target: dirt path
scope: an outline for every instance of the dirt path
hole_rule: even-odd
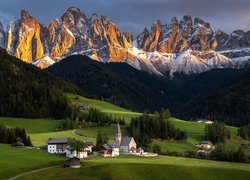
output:
[[[56,166],[55,166],[44,168],[39,169],[27,172],[20,174],[11,178],[9,178],[9,180],[13,180],[26,175],[38,172],[45,170],[54,168],[59,167],[61,166],[58,165]]]

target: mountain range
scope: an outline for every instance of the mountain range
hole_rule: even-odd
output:
[[[161,76],[168,74],[172,76],[179,73],[189,74],[200,73],[214,69],[229,68],[242,68],[249,64],[250,54],[250,31],[246,32],[238,29],[229,35],[221,30],[215,31],[212,29],[210,24],[199,18],[192,19],[191,16],[185,16],[181,19],[174,18],[167,24],[163,24],[158,20],[153,24],[150,30],[146,28],[134,39],[129,32],[124,33],[106,16],[94,14],[89,18],[79,9],[74,7],[70,7],[65,12],[60,19],[56,18],[50,23],[48,27],[40,23],[26,10],[21,10],[21,19],[13,18],[5,31],[0,22],[0,46],[6,49],[8,53],[28,63],[31,63],[41,68],[46,68],[59,61],[65,57],[76,54],[86,55],[97,61],[105,63],[116,62],[125,62],[137,69],[146,71]]]

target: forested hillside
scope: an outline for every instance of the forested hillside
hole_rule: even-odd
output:
[[[34,65],[27,64],[7,54],[4,50],[0,49],[0,112],[0,116],[11,116],[20,117],[39,118],[46,117],[61,118],[64,114],[65,109],[67,108],[68,104],[67,100],[63,92],[69,92],[79,94],[81,94],[81,91],[73,85],[64,82],[46,72],[43,71],[33,66]]]
[[[180,117],[185,118],[191,119],[196,118],[208,118],[208,119],[224,121],[227,124],[235,125],[239,126],[242,125],[246,125],[250,123],[250,70],[248,73],[228,84],[215,90],[207,95],[198,97],[186,104],[184,108],[180,109]]]
[[[152,75],[146,72],[137,70],[125,63],[107,63],[105,64],[94,61],[85,56],[77,55],[73,56],[70,56],[48,68],[47,71],[63,79],[76,85],[93,97],[95,98],[102,99],[123,107],[133,110],[143,112],[146,108],[152,111],[161,109],[162,107],[169,108],[174,115],[176,115],[176,109],[180,107],[188,101],[197,96],[208,92],[215,88],[224,84],[239,76],[245,72],[245,70],[229,69],[220,69],[214,70],[200,74],[187,75],[181,74],[176,74],[173,79],[167,74],[163,77]]]

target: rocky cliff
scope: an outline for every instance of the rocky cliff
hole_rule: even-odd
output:
[[[238,30],[229,35],[225,33],[221,30],[214,32],[209,23],[206,22],[199,18],[192,19],[191,16],[185,16],[180,20],[173,18],[168,24],[162,24],[158,19],[152,26],[150,31],[146,28],[133,40],[131,33],[124,33],[106,16],[94,14],[89,18],[79,9],[74,7],[70,7],[65,12],[60,19],[56,18],[47,27],[41,24],[26,10],[21,10],[21,20],[13,18],[5,32],[0,22],[0,46],[6,49],[8,53],[17,57],[26,62],[34,64],[41,68],[45,68],[65,57],[72,54],[83,54],[87,55],[93,59],[104,63],[111,62],[126,62],[135,68],[145,70],[160,75],[170,72],[170,75],[182,72],[187,74],[204,72],[216,68],[240,68],[249,64],[250,50],[250,31],[246,32]]]

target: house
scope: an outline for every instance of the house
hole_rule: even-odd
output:
[[[211,124],[215,123],[213,121],[205,119],[198,119],[197,122],[200,123]]]
[[[104,144],[100,149],[99,154],[104,157],[110,157],[119,156],[119,154],[120,150],[118,145],[116,144],[111,145],[107,144]]]
[[[48,152],[51,153],[64,153],[66,152],[66,148],[68,145],[69,138],[49,138],[47,141],[48,146],[47,147]]]
[[[66,151],[66,157],[71,158],[76,157],[80,159],[87,158],[88,156],[88,152],[84,149],[85,150],[80,150],[78,153],[76,150],[69,146],[67,146],[66,149],[65,153]]]
[[[202,141],[196,146],[199,147],[209,149],[213,147],[213,145],[211,141]]]
[[[74,158],[71,158],[65,161],[64,163],[64,167],[67,168],[80,168],[80,166],[81,168],[80,159],[76,157],[72,157]]]
[[[83,149],[89,153],[93,152],[92,151],[93,146],[93,142],[84,142],[84,146],[85,148]]]
[[[122,137],[122,134],[121,129],[119,124],[118,122],[117,129],[116,137],[115,140],[116,138],[116,143],[120,148],[120,152],[123,153],[136,153],[137,149],[137,145],[133,137]]]

